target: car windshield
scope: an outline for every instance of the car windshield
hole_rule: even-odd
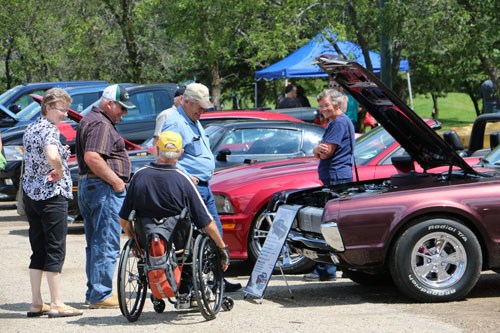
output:
[[[99,99],[87,107],[82,111],[80,113],[83,115],[85,115],[92,110],[93,107],[98,105],[100,101],[100,99]]]
[[[355,161],[357,165],[365,165],[387,148],[393,144],[396,140],[382,127],[380,126],[373,129],[372,130],[356,139],[355,149],[354,151]]]
[[[210,145],[211,150],[213,151],[215,145],[220,139],[223,135],[224,131],[223,127],[212,125],[210,125],[205,128],[205,132],[208,137],[209,137]]]
[[[14,87],[9,90],[8,90],[1,95],[0,96],[0,104],[5,104],[5,102],[11,98],[17,91],[21,89],[22,86],[17,86],[15,87]]]
[[[500,145],[499,145],[480,160],[480,164],[485,165],[493,165],[500,166]]]
[[[39,115],[40,114],[40,110],[41,108],[39,103],[37,102],[32,102],[18,113],[17,114],[18,119],[21,121],[27,121],[33,119],[35,115]]]

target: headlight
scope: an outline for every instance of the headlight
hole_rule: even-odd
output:
[[[234,214],[234,209],[232,204],[231,203],[229,198],[224,195],[220,194],[214,194],[215,199],[215,203],[217,211],[220,214]]]
[[[4,155],[7,161],[11,161],[22,160],[23,158],[24,151],[24,147],[22,146],[5,146],[3,147]]]

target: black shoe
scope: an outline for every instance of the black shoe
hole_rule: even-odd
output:
[[[242,285],[239,283],[231,283],[225,279],[224,278],[225,291],[228,292],[235,292],[242,288]]]

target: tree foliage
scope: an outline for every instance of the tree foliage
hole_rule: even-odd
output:
[[[22,82],[51,80],[100,79],[112,82],[134,82],[139,83],[200,81],[210,86],[215,104],[219,105],[237,95],[244,106],[253,106],[254,72],[281,59],[301,46],[319,31],[327,28],[338,34],[339,40],[352,40],[360,44],[365,52],[370,50],[379,51],[381,34],[389,36],[393,77],[396,76],[399,59],[410,59],[414,92],[421,94],[429,94],[435,98],[437,111],[437,98],[451,91],[467,92],[477,105],[479,84],[489,77],[500,90],[500,18],[500,6],[498,0],[386,0],[384,8],[379,8],[379,0],[181,0],[171,1],[149,0],[28,0],[21,2],[14,0],[3,0],[0,15],[0,60],[3,65],[0,69],[0,88],[4,90]],[[282,88],[280,82],[259,82],[260,104],[271,103]],[[319,89],[312,79],[303,85],[309,85],[310,91]],[[396,86],[396,91],[403,96],[403,85]]]

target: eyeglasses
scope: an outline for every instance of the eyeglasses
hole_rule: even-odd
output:
[[[56,107],[52,108],[62,113],[68,113],[68,110],[65,108],[62,109],[58,108],[54,108]]]

